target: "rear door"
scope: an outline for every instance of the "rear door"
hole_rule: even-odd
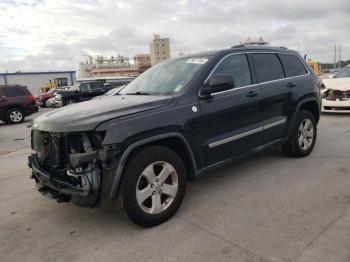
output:
[[[264,144],[266,144],[280,138],[284,137],[288,116],[291,111],[293,96],[293,90],[294,86],[290,83],[290,79],[286,79],[284,70],[280,59],[277,53],[253,53],[251,56],[254,66],[258,86],[261,87],[263,100],[262,104],[263,124],[264,131],[263,132],[263,136]]]
[[[102,94],[105,93],[106,90],[104,84],[101,82],[92,82],[91,84],[91,88],[92,92],[90,98],[93,98],[94,97]]]
[[[222,161],[241,154],[261,145],[262,121],[260,108],[261,92],[261,88],[251,84],[252,80],[249,63],[246,54],[234,54],[226,56],[222,61],[220,61],[210,76],[218,74],[231,74],[234,79],[235,86],[233,89],[212,94],[212,98],[200,98],[201,125],[202,131],[200,135],[196,138],[203,149],[204,161],[206,166]]]

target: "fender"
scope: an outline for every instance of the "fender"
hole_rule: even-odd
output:
[[[126,162],[130,154],[137,148],[143,145],[144,145],[167,138],[179,138],[183,143],[187,150],[190,157],[190,159],[194,172],[194,177],[197,173],[197,167],[195,159],[191,148],[189,144],[183,135],[179,133],[175,132],[170,132],[172,133],[168,133],[150,137],[136,142],[127,147],[127,148],[122,155],[120,159],[114,179],[110,194],[110,198],[116,198],[116,196],[118,188],[120,182],[125,168]]]
[[[319,103],[318,99],[314,97],[309,98],[305,99],[304,99],[298,103],[295,110],[294,111],[292,117],[291,115],[291,120],[289,122],[287,129],[287,134],[286,139],[288,139],[292,131],[293,126],[296,120],[297,115],[300,110],[301,106],[306,103],[309,102],[316,102],[318,106],[318,114],[320,114]]]

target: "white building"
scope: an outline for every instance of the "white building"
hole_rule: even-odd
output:
[[[76,75],[75,71],[53,71],[51,72],[28,72],[6,73],[0,73],[0,85],[15,84],[26,86],[30,90],[32,94],[38,94],[41,87],[46,85],[50,83],[50,79],[53,83],[55,78],[68,78],[68,85],[73,85],[76,81]]]

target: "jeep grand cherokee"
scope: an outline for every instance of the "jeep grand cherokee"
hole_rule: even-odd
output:
[[[170,218],[178,209],[184,197],[187,182],[210,169],[233,161],[273,146],[280,145],[288,156],[303,157],[309,155],[315,145],[319,115],[319,103],[317,78],[305,61],[295,52],[284,48],[254,47],[241,46],[219,51],[203,53],[169,60],[152,67],[121,90],[117,95],[107,97],[102,101],[94,100],[59,109],[45,114],[36,119],[32,128],[32,149],[37,152],[29,156],[29,165],[40,192],[51,196],[60,202],[71,201],[78,205],[94,207],[99,205],[103,197],[118,200],[128,216],[136,224],[147,227],[159,224]]]

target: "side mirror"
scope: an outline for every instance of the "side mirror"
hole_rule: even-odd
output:
[[[335,74],[331,74],[327,77],[331,79],[334,78]]]
[[[206,96],[211,94],[214,93],[225,91],[231,89],[235,87],[234,82],[232,75],[226,74],[221,74],[219,75],[215,75],[210,77],[205,86],[201,89],[201,94]]]

